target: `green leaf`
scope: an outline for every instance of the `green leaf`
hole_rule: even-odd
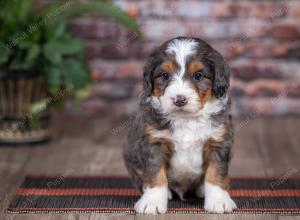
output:
[[[79,40],[70,36],[65,36],[61,38],[59,38],[57,43],[59,47],[60,52],[65,55],[70,55],[85,51],[84,50],[84,46],[83,43]]]
[[[87,69],[85,65],[79,61],[74,59],[66,59],[63,64],[63,66],[62,71],[65,82],[67,86],[71,86],[77,88],[81,88],[85,86],[89,81],[89,75]]]
[[[40,27],[36,24],[38,23],[34,23],[30,24],[30,25],[26,27],[26,30],[28,34],[24,41],[28,41],[37,43],[40,42],[41,37],[44,33],[42,32],[44,31],[43,28]],[[37,20],[36,22],[38,22]]]
[[[33,63],[30,63],[26,62],[24,54],[22,51],[17,51],[11,62],[9,68],[10,66],[10,69],[14,71],[19,70],[26,70],[32,67],[33,65]]]
[[[26,62],[33,65],[33,64],[36,60],[40,52],[40,48],[39,45],[32,45],[29,49],[27,53],[26,61],[24,62]]]
[[[53,25],[49,25],[46,29],[46,36],[47,40],[51,41],[52,40],[60,37],[63,36],[63,35],[66,31],[66,27],[65,22],[59,22],[61,23],[57,23]]]
[[[57,39],[46,44],[43,49],[43,53],[47,60],[54,64],[60,64],[62,61],[62,56],[65,55],[76,55],[76,53],[79,53],[84,51],[84,46],[81,41],[70,36],[66,35]]]
[[[13,70],[24,70],[28,69],[36,64],[38,57],[40,53],[40,46],[36,44],[32,44],[31,42],[22,42],[18,47],[14,48],[14,55],[10,64],[10,68]]]
[[[59,92],[60,86],[48,84],[47,87],[48,91],[53,95],[57,94]]]
[[[44,44],[43,50],[43,54],[47,60],[53,64],[61,64],[62,62],[62,55],[60,49],[60,45],[55,42],[50,42],[45,45]]]
[[[11,1],[15,3],[14,8],[15,6],[16,11],[19,21],[22,21],[27,20],[28,16],[33,12],[33,0],[23,0],[19,1]]]
[[[29,124],[30,128],[37,128],[40,122],[40,120],[37,114],[31,114],[31,117],[29,119]]]
[[[45,77],[46,83],[50,86],[54,87],[56,91],[56,89],[61,85],[62,81],[62,73],[60,67],[56,66],[48,66],[50,67],[46,67],[45,72]]]

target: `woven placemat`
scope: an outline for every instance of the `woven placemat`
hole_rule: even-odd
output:
[[[7,210],[10,213],[62,213],[77,212],[84,213],[89,212],[112,213],[135,213],[133,209],[134,204],[139,198],[140,194],[132,185],[129,177],[119,177],[67,176],[28,176],[17,191]],[[283,179],[279,177],[267,178],[252,178],[241,177],[231,179],[231,188],[230,193],[239,208],[233,213],[269,213],[296,214],[300,213],[300,178],[295,178]],[[203,208],[204,200],[197,198],[190,197],[183,201],[175,198],[168,202],[168,213],[206,213]]]

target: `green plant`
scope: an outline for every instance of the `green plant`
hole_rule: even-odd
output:
[[[54,95],[62,88],[65,88],[72,93],[77,91],[79,95],[87,94],[81,90],[88,85],[90,79],[87,66],[84,60],[84,45],[80,40],[72,36],[68,31],[66,27],[66,23],[69,18],[73,16],[89,12],[98,12],[104,15],[112,17],[121,24],[130,29],[139,33],[137,23],[130,17],[117,7],[113,5],[111,1],[100,0],[80,1],[70,0],[64,3],[53,3],[46,8],[38,9],[34,9],[34,0],[1,0],[0,5],[0,69],[0,77],[4,72],[7,74],[26,74],[27,72],[38,71],[47,86],[48,91]]]

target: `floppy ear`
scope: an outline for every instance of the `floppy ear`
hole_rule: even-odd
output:
[[[151,55],[148,59],[146,64],[144,68],[143,80],[143,84],[144,90],[146,97],[148,97],[152,95],[153,86],[152,83],[152,76],[154,67],[153,64],[153,55]]]
[[[144,68],[143,81],[144,92],[147,98],[148,97],[152,95],[153,85],[152,79],[153,77],[153,73],[155,69],[159,64],[161,61],[160,51],[159,48],[155,50],[154,51],[150,56],[148,59]]]
[[[208,57],[208,61],[211,68],[214,73],[213,86],[213,92],[216,98],[223,98],[227,93],[229,86],[230,75],[230,71],[229,67],[225,61],[221,54],[214,50],[214,51],[209,54]]]

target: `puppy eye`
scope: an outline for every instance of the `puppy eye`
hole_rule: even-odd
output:
[[[168,80],[169,78],[169,74],[165,72],[161,72],[163,73],[160,73],[160,77],[164,80]]]
[[[199,81],[200,81],[204,78],[204,74],[201,72],[196,72],[194,75],[194,80]]]

